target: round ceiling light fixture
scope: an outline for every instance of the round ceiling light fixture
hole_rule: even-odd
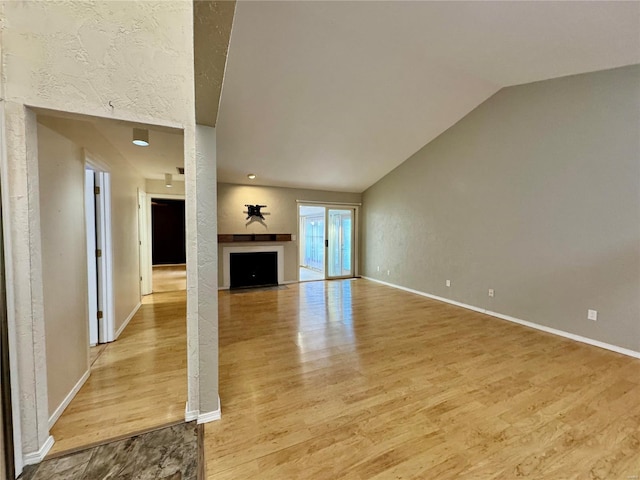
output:
[[[132,143],[138,146],[149,146],[149,133],[147,129],[133,128],[133,138]]]

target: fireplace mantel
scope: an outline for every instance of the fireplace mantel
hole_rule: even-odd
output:
[[[253,242],[288,242],[292,240],[292,234],[280,234],[262,233],[260,234],[218,234],[218,243],[230,243]]]

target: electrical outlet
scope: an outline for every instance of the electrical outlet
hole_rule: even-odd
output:
[[[587,316],[588,320],[597,321],[597,317],[598,313],[596,310],[589,309],[588,311],[588,315]]]
[[[450,280],[446,280],[446,287],[450,287],[451,286],[451,282]]]
[[[490,297],[494,297],[494,289],[489,289],[488,292],[488,296]]]
[[[380,272],[380,266],[377,266],[377,272]]]
[[[387,276],[391,275],[390,274],[390,270],[387,270]]]

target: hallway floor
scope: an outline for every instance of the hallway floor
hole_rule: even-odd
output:
[[[152,287],[153,293],[157,293],[180,290],[186,290],[186,265],[159,265],[152,267]]]
[[[104,346],[92,366],[90,377],[50,431],[56,441],[49,456],[115,439],[126,437],[162,426],[184,421],[187,390],[186,349],[186,290],[152,294],[143,298],[143,304],[117,340]]]

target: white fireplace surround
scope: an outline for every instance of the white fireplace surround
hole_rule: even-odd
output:
[[[223,284],[222,288],[228,289],[230,286],[230,259],[231,253],[250,253],[273,252],[277,252],[277,274],[278,284],[281,285],[284,283],[284,246],[280,245],[256,245],[252,246],[235,246],[223,247]]]

